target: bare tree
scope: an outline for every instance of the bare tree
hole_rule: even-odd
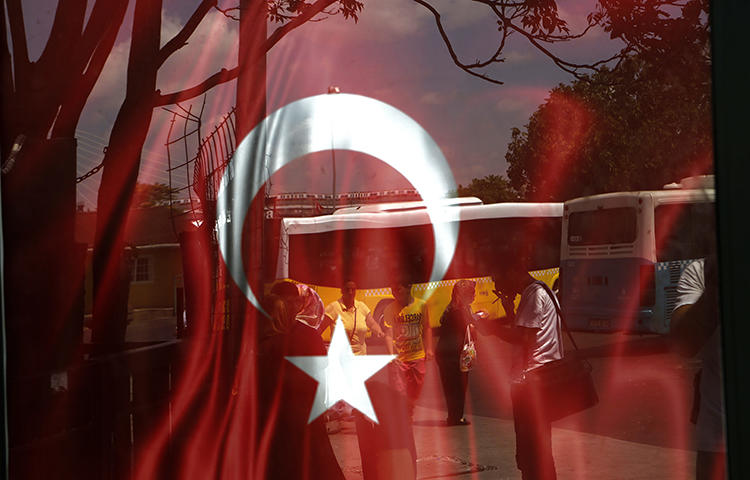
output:
[[[184,46],[208,12],[217,7],[217,0],[202,0],[180,32],[159,48],[161,28],[161,0],[136,0],[128,68],[126,96],[115,122],[110,138],[109,147],[103,161],[104,167],[97,203],[98,213],[93,265],[95,291],[93,341],[110,350],[124,339],[126,313],[123,308],[122,298],[127,298],[127,269],[123,269],[124,221],[131,204],[140,165],[141,151],[151,123],[154,108],[187,100],[202,94],[218,84],[237,78],[244,65],[225,68],[182,90],[164,93],[156,89],[156,79],[160,68],[168,58]],[[265,58],[265,54],[291,31],[315,17],[338,14],[356,19],[363,4],[356,0],[318,0],[312,3],[296,0],[274,0],[252,4],[261,6],[261,21],[255,21],[254,28],[266,29],[267,17],[281,24],[270,35],[256,38],[264,41],[253,49],[254,56],[242,60],[250,65]],[[230,18],[238,13],[241,22],[245,13],[241,8],[220,10]],[[266,95],[260,89],[256,95]]]
[[[2,96],[2,126],[0,137],[3,167],[2,179],[5,274],[8,281],[4,292],[9,340],[9,369],[16,374],[30,374],[63,368],[70,359],[80,338],[82,311],[81,305],[84,249],[75,246],[74,235],[76,156],[75,131],[80,115],[112,49],[125,14],[129,0],[96,1],[87,17],[87,2],[83,0],[62,1],[56,11],[47,43],[36,61],[30,58],[21,0],[4,0],[0,13],[0,24]]]
[[[3,177],[3,221],[5,229],[6,276],[15,280],[6,289],[9,334],[18,339],[19,366],[35,364],[24,360],[46,350],[42,345],[31,345],[40,332],[52,340],[48,327],[56,332],[69,323],[75,298],[82,294],[82,257],[73,262],[75,209],[75,130],[82,111],[114,45],[130,0],[96,0],[87,16],[88,0],[59,1],[48,40],[38,60],[30,61],[22,0],[4,0],[0,14],[2,105],[3,128],[0,137]],[[133,0],[135,5],[127,72],[126,94],[112,129],[103,162],[103,173],[98,197],[94,260],[95,296],[94,340],[109,347],[122,341],[127,293],[127,263],[123,254],[125,217],[131,205],[140,163],[141,152],[155,107],[188,100],[238,76],[240,65],[225,68],[179,91],[163,93],[156,88],[157,74],[166,61],[185,45],[211,9],[219,9],[217,0],[202,0],[178,33],[160,48],[162,0]],[[262,5],[264,33],[267,17],[279,24],[257,50],[257,58],[245,59],[251,63],[259,59],[288,33],[313,18],[339,14],[356,20],[363,4],[356,0],[255,0],[251,3]],[[243,17],[239,7],[220,9],[230,20]],[[39,370],[49,371],[51,361],[40,361]],[[38,302],[41,295],[48,296],[49,302]]]
[[[30,62],[21,0],[7,0],[3,2],[1,31],[2,53],[3,109],[2,152],[7,154],[13,141],[20,135],[25,135],[30,142],[48,138],[73,137],[79,117],[111,51],[126,11],[128,0],[97,1],[85,23],[87,0],[74,0],[62,2],[56,12],[48,41],[40,57],[34,62]],[[6,31],[6,20],[10,28],[10,45]]]

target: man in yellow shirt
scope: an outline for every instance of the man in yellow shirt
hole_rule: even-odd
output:
[[[356,291],[356,284],[352,281],[346,281],[341,289],[342,297],[326,306],[325,313],[329,322],[334,323],[339,316],[342,321],[354,355],[366,355],[366,345],[365,341],[368,330],[372,330],[373,334],[379,337],[383,337],[384,333],[372,316],[370,310],[365,303],[355,299]]]
[[[428,311],[424,301],[411,297],[411,285],[407,282],[400,281],[391,288],[395,299],[384,311],[384,319],[386,344],[389,354],[396,354],[397,358],[393,363],[391,380],[395,388],[409,399],[410,415],[413,411],[414,403],[420,395],[424,383],[425,369],[425,360],[433,357],[432,335],[430,327]]]

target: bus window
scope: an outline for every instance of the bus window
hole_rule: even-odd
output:
[[[539,270],[557,266],[559,264],[560,254],[561,220],[558,218],[533,218],[528,220],[529,224],[527,241],[531,241],[528,270]]]
[[[574,246],[602,245],[632,243],[636,240],[636,226],[637,222],[636,209],[632,207],[620,207],[571,213],[568,222],[568,244]]]
[[[659,262],[702,258],[715,249],[713,242],[714,229],[705,227],[714,224],[714,203],[677,203],[660,205],[654,211],[656,255]]]
[[[537,270],[558,267],[560,252],[561,218],[557,217],[540,217],[538,218],[501,218],[466,221],[461,224],[457,249],[452,266],[448,274],[448,278],[465,278],[489,275],[490,270],[509,256],[525,255],[529,260],[528,270]]]

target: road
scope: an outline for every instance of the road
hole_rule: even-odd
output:
[[[694,427],[689,421],[693,392],[693,378],[700,365],[697,359],[683,359],[670,352],[665,337],[656,335],[632,335],[574,332],[573,336],[583,355],[590,361],[600,401],[595,407],[556,422],[555,427],[594,434],[648,445],[689,450],[694,450]],[[512,419],[509,388],[509,381],[512,346],[494,336],[480,336],[477,341],[478,364],[470,374],[466,413],[505,419]],[[424,390],[417,404],[431,408],[446,409],[435,362],[429,362]],[[376,345],[368,351],[379,354],[381,347]],[[572,348],[566,340],[566,349]]]
[[[681,358],[669,352],[666,337],[655,335],[630,335],[574,332],[573,336],[585,357],[590,361],[600,400],[598,405],[588,410],[556,422],[555,427],[594,434],[654,446],[693,450],[694,428],[689,422],[693,391],[692,382],[699,365],[699,360]],[[512,420],[509,390],[509,375],[512,351],[512,346],[493,336],[481,335],[477,338],[478,364],[470,374],[466,412],[470,414]],[[174,318],[132,322],[128,329],[128,336],[131,341],[151,341],[174,337]],[[417,404],[430,408],[445,410],[445,405],[435,362],[429,362],[424,390]],[[385,353],[383,343],[369,346],[368,353]],[[571,349],[570,343],[566,340],[566,349]]]

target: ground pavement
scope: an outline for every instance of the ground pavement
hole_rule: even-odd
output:
[[[473,423],[468,426],[444,426],[445,411],[419,406],[415,409],[414,430],[417,452],[418,478],[520,479],[520,475],[515,466],[514,454],[515,444],[512,420],[478,416],[467,416]],[[553,427],[553,448],[559,479],[624,479],[690,479],[695,459],[693,452],[625,441],[604,436]],[[340,430],[330,435],[332,444],[347,479],[356,480],[362,477],[356,433],[353,421],[340,421]]]

